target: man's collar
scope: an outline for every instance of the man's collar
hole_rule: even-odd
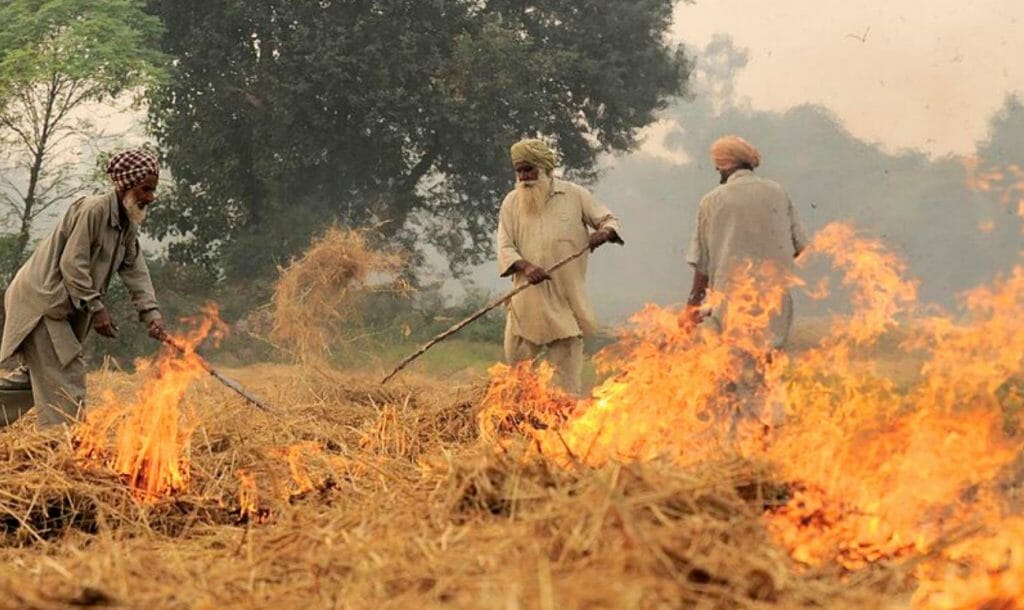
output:
[[[552,194],[563,194],[567,192],[562,180],[552,177]]]
[[[747,169],[739,169],[732,173],[727,180],[727,183],[731,182],[735,179],[754,175],[753,170]]]
[[[111,190],[108,194],[109,223],[112,228],[121,229],[120,210],[120,206],[116,191]]]

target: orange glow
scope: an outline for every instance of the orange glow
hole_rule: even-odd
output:
[[[1022,541],[1020,524],[1008,529],[1001,479],[1022,448],[1020,437],[1010,434],[1000,392],[1024,368],[1024,268],[963,296],[964,312],[956,317],[917,310],[917,283],[905,277],[906,265],[878,241],[861,237],[849,226],[833,224],[818,233],[804,259],[826,256],[840,274],[853,311],[835,318],[817,345],[798,354],[767,353],[769,315],[782,290],[800,282],[749,266],[732,286],[726,327],[721,333],[679,326],[677,310],[650,306],[634,316],[618,343],[597,356],[608,379],[575,404],[547,388],[550,371],[495,366],[481,416],[485,437],[502,443],[512,428],[531,438],[538,453],[560,464],[667,459],[682,466],[735,454],[771,463],[788,489],[789,502],[764,513],[765,525],[797,561],[808,566],[836,565],[854,571],[873,563],[938,553],[917,570],[922,583],[914,602],[918,608],[968,608],[939,601],[953,599],[996,599],[1020,585]],[[940,552],[947,536],[973,526],[987,528],[991,536]],[[1017,572],[997,571],[984,548],[1011,548]],[[934,576],[957,561],[967,561],[978,582]],[[901,379],[887,366],[894,353],[897,361],[919,362],[919,370]],[[819,299],[826,294],[823,283],[812,291]]]
[[[85,418],[75,431],[78,442],[77,457],[86,462],[101,463],[121,475],[143,501],[151,501],[186,488],[189,480],[189,454],[192,433],[197,422],[196,416],[183,402],[186,391],[197,380],[207,374],[194,355],[195,347],[209,337],[218,338],[223,335],[225,326],[219,320],[216,309],[212,306],[204,309],[204,316],[189,334],[173,339],[186,350],[183,354],[166,347],[155,360],[142,360],[137,363],[139,372],[146,379],[134,402],[127,404],[108,396],[97,406],[88,410]]]
[[[970,190],[997,195],[999,205],[1008,212],[1015,213],[1020,220],[1024,221],[1024,167],[1014,164],[1000,166],[989,164],[984,164],[977,158],[971,157],[963,161],[966,173],[967,186]],[[1021,223],[1020,231],[1024,235],[1024,222]]]
[[[259,521],[261,517],[259,498],[258,492],[255,480],[246,470],[241,469],[236,472],[239,481],[238,496],[239,513],[242,520],[250,520]]]
[[[275,448],[270,451],[270,457],[282,460],[287,464],[292,486],[286,493],[286,497],[297,496],[320,488],[323,483],[322,477],[314,476],[310,468],[310,461],[314,458],[323,457],[322,447],[319,443],[312,441],[298,443],[284,448]]]

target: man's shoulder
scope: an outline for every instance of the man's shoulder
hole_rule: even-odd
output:
[[[512,205],[516,198],[516,193],[515,188],[506,194],[502,200],[501,204],[501,208],[504,209],[508,206]]]
[[[727,184],[723,184],[717,186],[703,196],[700,202],[701,205],[708,205],[720,199],[726,191]]]
[[[785,191],[784,187],[780,183],[775,180],[763,176],[757,175],[755,177],[759,183],[763,185],[767,188],[771,188],[775,190],[781,191]]]
[[[111,193],[95,193],[97,194],[88,195],[75,201],[69,209],[71,211],[75,211],[80,214],[101,217],[109,214],[110,206]]]
[[[584,195],[591,196],[591,192],[584,186],[571,181],[560,178],[554,180],[554,188],[556,192],[562,192],[567,194]]]

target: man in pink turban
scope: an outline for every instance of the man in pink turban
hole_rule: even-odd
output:
[[[163,337],[164,325],[145,260],[139,244],[139,230],[148,206],[154,202],[160,167],[156,155],[146,150],[130,150],[113,155],[106,168],[113,187],[106,193],[82,198],[72,204],[48,237],[41,242],[14,277],[5,293],[6,318],[0,350],[0,362],[17,355],[24,365],[0,380],[0,426],[11,423],[34,405],[40,427],[77,421],[85,399],[85,368],[82,345],[91,328],[107,338],[116,338],[118,329],[105,304],[107,291],[114,272],[121,276],[142,322],[147,324],[150,336]]]
[[[731,135],[720,138],[711,146],[711,155],[716,167],[720,174],[721,184],[725,184],[733,173],[741,169],[753,171],[760,166],[761,158],[759,151],[751,144],[739,136]]]
[[[794,260],[806,247],[808,239],[797,210],[784,189],[776,182],[756,175],[753,171],[761,165],[761,155],[754,146],[739,136],[731,135],[718,140],[711,146],[711,157],[720,176],[720,185],[705,196],[700,203],[696,223],[688,255],[688,261],[695,271],[684,324],[702,323],[702,328],[715,332],[729,329],[728,304],[736,281],[753,275],[762,300],[780,298],[780,303],[763,303],[765,310],[775,312],[768,321],[765,350],[781,349],[786,342],[793,318],[792,301],[787,285],[794,268]],[[705,296],[710,289],[725,299],[713,308],[705,308]],[[743,294],[735,297],[749,299],[752,295]]]

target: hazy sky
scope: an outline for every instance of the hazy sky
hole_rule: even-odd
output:
[[[737,94],[758,109],[781,110],[804,103],[819,103],[833,110],[856,137],[883,144],[887,149],[916,148],[938,155],[971,152],[976,141],[984,136],[987,120],[1011,90],[1024,93],[1024,0],[705,0],[680,4],[676,10],[674,31],[679,40],[700,49],[718,32],[731,36],[738,47],[749,49],[750,62],[737,78]]]

